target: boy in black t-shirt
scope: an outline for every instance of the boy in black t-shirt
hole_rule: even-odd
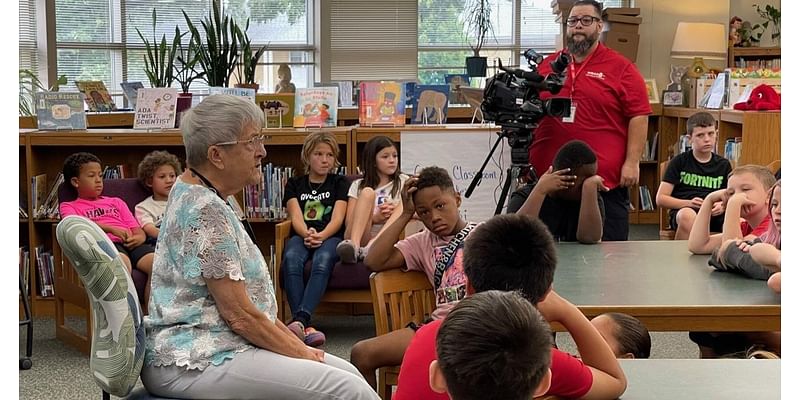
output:
[[[602,197],[598,195],[598,191],[607,191],[602,178],[597,173],[597,156],[584,141],[574,140],[563,145],[556,155],[552,165],[539,179],[535,185],[527,185],[511,195],[507,211],[537,217],[546,225],[556,241],[577,241],[583,243],[597,243],[602,239],[603,220],[605,212]]]
[[[656,197],[657,206],[669,208],[670,227],[676,230],[675,240],[687,240],[695,219],[704,198],[713,191],[727,187],[728,176],[732,169],[729,161],[713,152],[717,138],[716,122],[713,116],[706,112],[699,112],[692,115],[687,122],[687,132],[693,151],[679,154],[671,160],[665,172]],[[725,205],[719,202],[713,207],[710,228],[712,232],[722,232]]]

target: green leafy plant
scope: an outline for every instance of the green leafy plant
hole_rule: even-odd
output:
[[[223,18],[220,14],[219,0],[213,0],[212,10],[206,18],[202,20],[201,24],[205,34],[205,39],[201,36],[199,31],[184,10],[184,16],[191,34],[191,41],[196,45],[199,56],[199,63],[205,72],[202,78],[210,86],[219,86],[228,87],[231,75],[236,67],[239,55],[239,47],[236,22],[226,14]]]
[[[265,45],[257,49],[254,54],[251,44],[251,39],[247,36],[247,31],[249,27],[250,20],[248,17],[244,29],[237,28],[237,34],[239,42],[241,46],[241,55],[240,62],[237,69],[237,76],[240,83],[247,84],[255,84],[255,75],[258,62],[269,46]]]
[[[24,116],[31,116],[35,114],[35,108],[33,103],[36,92],[43,91],[58,91],[60,85],[68,84],[66,75],[59,76],[56,82],[49,88],[45,87],[35,73],[27,69],[19,69],[19,115]]]
[[[750,39],[756,42],[760,42],[763,35],[766,31],[768,27],[771,27],[771,39],[776,40],[780,40],[780,25],[781,13],[780,9],[776,8],[771,5],[766,5],[763,10],[758,4],[753,4],[759,16],[765,20],[765,21],[752,27],[756,37]]]
[[[182,37],[178,44],[177,57],[176,55],[177,62],[175,66],[175,80],[179,82],[183,93],[188,93],[192,82],[197,79],[201,79],[205,75],[205,71],[198,71],[196,67],[200,59],[200,53],[196,41],[190,41],[188,45],[184,45],[182,39],[188,32],[180,33],[179,27],[175,27],[176,37]]]
[[[145,38],[138,28],[135,30],[144,43],[146,52],[144,56],[145,68],[145,72],[152,87],[170,87],[174,81],[175,75],[175,57],[181,40],[181,36],[179,31],[176,26],[176,35],[172,38],[172,42],[169,46],[164,34],[159,43],[156,38],[156,32],[157,14],[155,9],[152,10],[152,23],[153,35],[152,42]]]
[[[490,35],[493,35],[493,27],[491,19],[492,13],[491,5],[488,0],[471,0],[467,5],[465,9],[464,24],[468,39],[468,43],[475,57],[479,56],[480,51],[485,44]]]

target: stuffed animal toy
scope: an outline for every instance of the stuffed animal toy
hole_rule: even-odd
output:
[[[755,111],[780,110],[781,106],[781,99],[779,94],[770,85],[762,84],[753,89],[747,101],[734,104],[734,109],[745,111]]]

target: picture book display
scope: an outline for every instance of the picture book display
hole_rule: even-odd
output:
[[[36,113],[37,117],[38,129],[43,130],[64,130],[86,129],[86,118],[84,110],[84,94],[77,92],[37,92],[35,95]]]
[[[451,88],[447,85],[416,85],[414,89],[414,95],[412,99],[412,105],[411,124],[442,124],[446,123],[448,100],[448,95]]]
[[[295,106],[293,123],[294,127],[335,127],[337,122],[338,100],[338,87],[319,87],[315,88],[298,88],[295,94]]]
[[[134,129],[170,129],[174,127],[175,123],[177,99],[177,89],[173,88],[145,88],[137,90],[137,105],[134,118]]]
[[[220,94],[226,94],[236,96],[246,97],[255,103],[256,99],[256,93],[255,89],[249,88],[238,88],[216,87],[209,87],[209,95]]]
[[[136,109],[137,90],[144,88],[142,82],[121,82],[120,85],[123,91],[124,96],[127,101],[129,107],[134,110]]]
[[[276,93],[272,94],[256,94],[256,102],[264,113],[265,121],[265,128],[277,128],[292,127],[293,124],[295,93]]]
[[[359,124],[366,126],[382,124],[396,126],[403,126],[405,123],[405,85],[398,82],[392,82],[382,81],[380,82],[362,82],[360,85],[359,108]]]
[[[450,93],[449,100],[450,104],[467,104],[467,101],[463,94],[459,91],[457,89],[461,87],[470,87],[470,77],[466,74],[445,74],[445,82],[450,88]]]
[[[85,101],[88,107],[89,111],[96,112],[106,112],[118,110],[116,106],[112,100],[105,85],[102,81],[76,81],[75,83],[81,93],[83,93],[85,97]]]

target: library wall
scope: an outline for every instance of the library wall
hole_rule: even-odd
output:
[[[670,65],[690,65],[691,60],[685,59],[675,59],[670,56],[671,48],[678,22],[710,22],[728,25],[731,2],[727,0],[709,0],[705,1],[687,0],[636,0],[635,7],[640,7],[643,20],[639,28],[640,39],[637,60],[637,64],[644,78],[652,78],[656,79],[659,91],[663,90],[669,82]],[[726,65],[726,60],[715,61],[707,59],[706,64],[711,68],[725,69]],[[736,0],[744,3],[750,0]]]
[[[753,4],[757,4],[763,9],[767,4],[780,9],[780,1],[748,0],[730,0],[730,12],[729,19],[733,16],[738,16],[745,21],[749,21],[753,24],[758,24],[763,22],[763,20],[756,12],[756,10]],[[758,46],[763,47],[775,47],[780,46],[780,40],[771,40],[771,28],[768,28],[766,33],[762,37],[762,43]]]

